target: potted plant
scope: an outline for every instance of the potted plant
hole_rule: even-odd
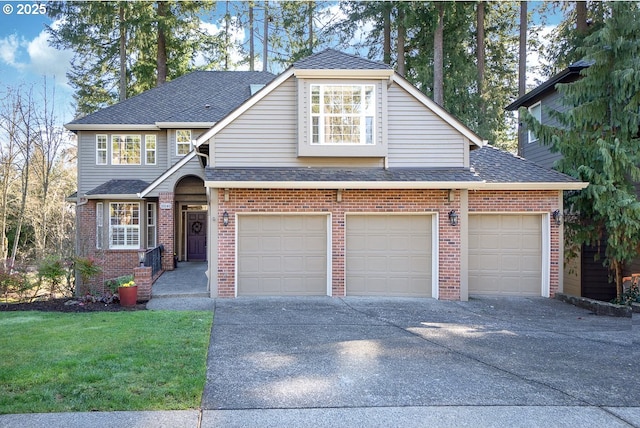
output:
[[[121,306],[130,307],[136,305],[137,301],[137,295],[138,287],[131,276],[123,277],[118,283],[118,294]]]

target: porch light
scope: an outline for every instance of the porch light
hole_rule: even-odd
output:
[[[140,266],[143,267],[144,265],[146,253],[146,250],[144,249],[139,249],[138,252],[138,257]]]
[[[457,226],[458,224],[458,217],[459,217],[455,210],[451,210],[448,214],[448,218],[451,225],[452,226]]]
[[[228,226],[229,222],[229,215],[227,211],[226,210],[223,214],[223,224],[225,227]]]
[[[555,222],[557,226],[561,225],[562,221],[562,215],[559,209],[555,209],[557,210],[553,211],[552,215]]]

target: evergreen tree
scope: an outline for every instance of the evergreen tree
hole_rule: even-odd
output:
[[[584,46],[577,49],[578,53],[594,64],[583,70],[581,80],[557,86],[567,108],[565,112],[552,111],[548,112],[562,124],[560,128],[542,126],[524,110],[526,125],[553,151],[562,153],[563,158],[556,164],[559,170],[590,184],[586,189],[568,195],[565,202],[575,215],[565,220],[572,251],[584,245],[605,245],[605,262],[615,280],[618,300],[622,293],[622,277],[625,263],[637,257],[640,240],[640,208],[634,184],[640,181],[640,109],[640,11],[637,3],[610,2],[606,4],[608,18],[600,29],[586,37]]]

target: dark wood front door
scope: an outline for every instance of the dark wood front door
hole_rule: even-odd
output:
[[[187,260],[192,261],[203,261],[207,259],[207,244],[206,240],[207,232],[207,212],[187,212]]]

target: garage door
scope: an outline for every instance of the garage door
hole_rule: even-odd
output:
[[[240,215],[238,221],[238,295],[268,296],[285,295],[327,295],[327,216],[321,215]]]
[[[346,215],[346,294],[366,296],[411,296],[430,297],[432,293],[432,215]]]
[[[469,294],[537,296],[542,295],[542,219],[540,215],[507,215],[487,214],[477,215],[469,214]]]

